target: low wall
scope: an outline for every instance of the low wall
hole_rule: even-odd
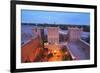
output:
[[[79,43],[80,47],[82,47],[83,52],[84,51],[88,58],[90,58],[90,45],[86,42],[80,39]]]
[[[69,50],[70,53],[70,52],[73,59],[77,59],[78,60],[78,59],[90,59],[90,45],[84,41],[82,40],[79,40],[79,41],[72,41],[72,42],[68,42],[67,46],[66,46]],[[75,46],[75,45],[77,45]],[[72,44],[73,43],[73,44]],[[73,46],[73,47],[72,47]],[[74,46],[75,46],[75,47]],[[77,46],[77,47],[76,47]],[[76,51],[76,52],[75,52]],[[81,54],[82,53],[82,54]]]

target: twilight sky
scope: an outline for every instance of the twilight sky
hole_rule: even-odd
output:
[[[60,24],[68,24],[83,25],[89,25],[90,23],[90,13],[84,13],[80,12],[82,13],[76,12],[60,12],[46,11],[42,11],[28,10],[21,10],[21,22],[24,23],[42,23],[55,24],[53,23]]]

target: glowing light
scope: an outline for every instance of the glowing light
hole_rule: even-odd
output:
[[[54,50],[54,54],[55,53],[58,51]]]

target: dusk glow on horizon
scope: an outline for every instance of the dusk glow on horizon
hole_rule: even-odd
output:
[[[81,13],[77,12],[67,12],[53,11],[43,11],[29,10],[21,10],[21,23],[39,23],[43,24],[41,23],[45,24],[43,23],[52,24],[67,24],[82,25],[90,25],[90,13],[86,13],[82,12]]]

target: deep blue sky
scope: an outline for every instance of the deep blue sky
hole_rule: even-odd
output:
[[[42,23],[55,24],[53,23],[60,24],[69,24],[84,25],[89,25],[90,23],[90,13],[85,13],[71,12],[55,12],[45,11],[41,11],[27,10],[21,10],[21,22],[24,23]]]

